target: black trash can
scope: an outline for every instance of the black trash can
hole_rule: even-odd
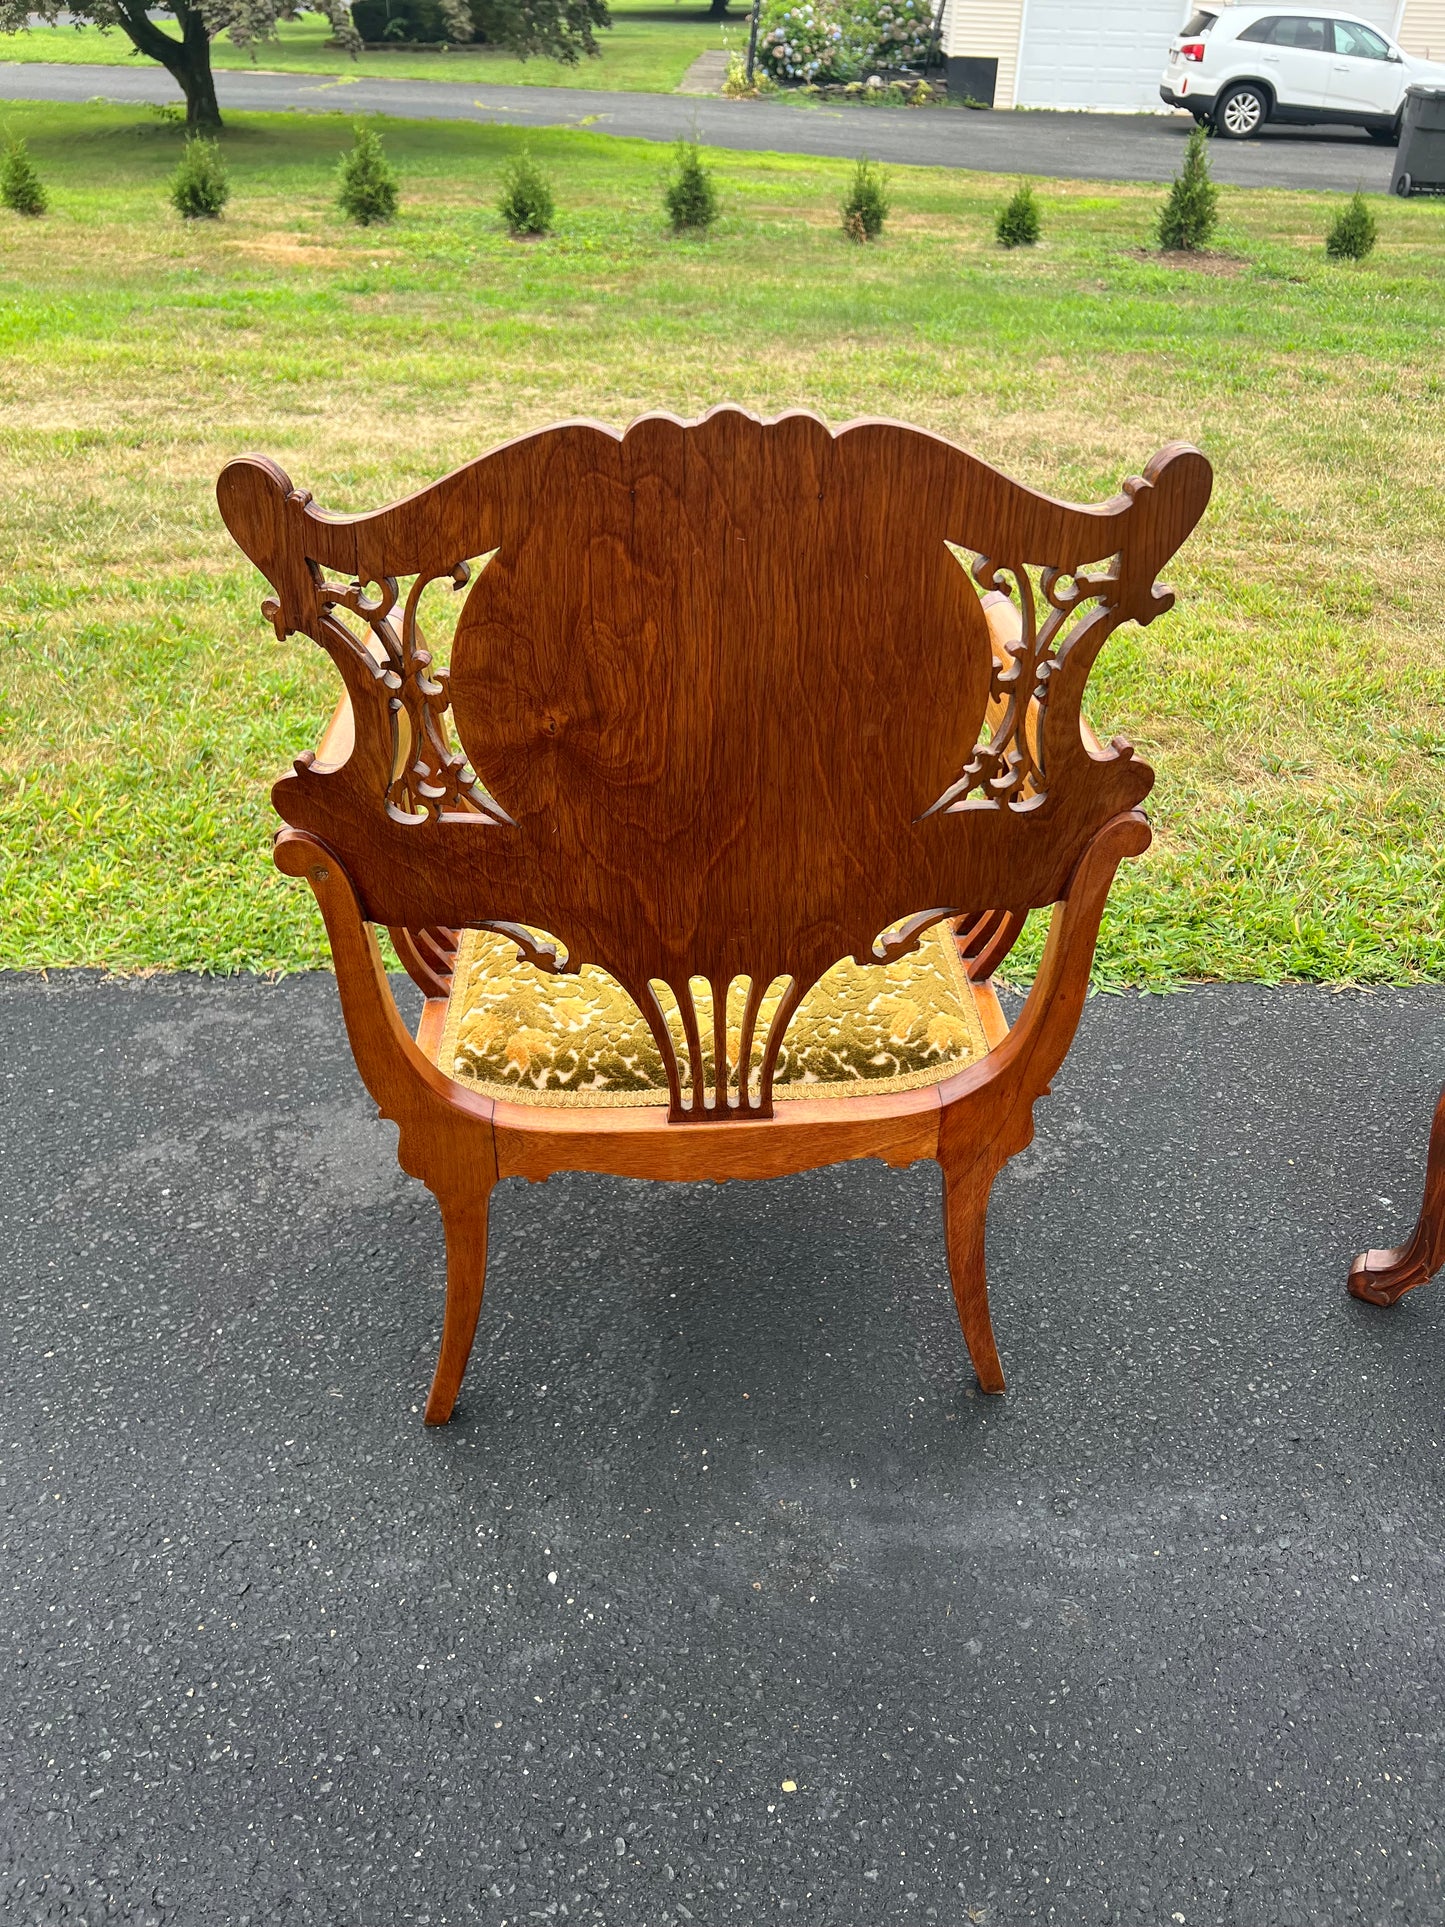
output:
[[[1402,197],[1418,194],[1445,195],[1445,87],[1413,85],[1406,89],[1402,110],[1402,128],[1390,191]]]

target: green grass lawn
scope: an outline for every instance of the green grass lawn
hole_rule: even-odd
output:
[[[529,136],[557,184],[561,231],[542,245],[512,245],[492,211],[500,167],[523,137],[483,125],[385,123],[403,183],[402,217],[384,231],[344,228],[331,203],[343,120],[234,116],[224,141],[236,194],[221,222],[184,225],[165,203],[178,132],[139,111],[11,105],[0,119],[27,138],[55,199],[41,223],[0,214],[0,454],[3,464],[0,963],[284,968],[325,960],[310,894],[277,878],[268,861],[269,780],[314,739],[335,698],[335,672],[308,643],[277,644],[257,610],[263,586],[231,546],[213,507],[214,474],[237,451],[267,451],[332,509],[376,507],[518,431],[580,412],[618,423],[652,406],[692,412],[728,398],[768,412],[805,403],[836,422],[865,411],[899,415],[948,434],[1036,486],[1096,500],[1176,436],[1200,442],[1219,474],[1208,519],[1170,573],[1181,606],[1148,630],[1116,636],[1094,676],[1092,714],[1101,735],[1127,732],[1157,768],[1155,850],[1120,879],[1100,950],[1100,980],[1160,985],[1200,977],[1397,981],[1445,977],[1445,488],[1445,204],[1379,202],[1379,254],[1361,266],[1327,266],[1320,242],[1335,196],[1223,190],[1225,273],[1175,269],[1143,252],[1161,189],[1046,183],[1044,247],[1007,255],[991,244],[991,218],[1009,184],[980,175],[898,170],[884,244],[859,250],[837,228],[845,164],[773,156],[715,155],[726,215],[710,241],[673,241],[659,218],[663,150],[571,132]]]
[[[673,6],[662,0],[612,0],[613,27],[598,34],[599,55],[570,66],[554,60],[520,60],[497,49],[367,51],[355,57],[329,44],[333,31],[323,16],[311,14],[279,25],[277,39],[240,50],[223,33],[212,46],[215,69],[257,69],[295,73],[333,74],[352,79],[383,77],[573,87],[603,90],[674,91],[697,54],[724,46],[724,31],[740,49],[746,37],[746,20],[736,4],[728,22],[709,21],[697,0]],[[141,60],[121,31],[61,26],[0,36],[0,61],[134,64]]]

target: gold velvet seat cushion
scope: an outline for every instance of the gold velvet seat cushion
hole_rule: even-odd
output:
[[[644,1017],[614,978],[588,965],[575,976],[551,976],[520,960],[515,943],[493,933],[469,930],[462,937],[438,1057],[441,1070],[485,1096],[538,1105],[595,1107],[667,1105],[667,1079],[660,1051]],[[903,1091],[941,1081],[986,1054],[988,1046],[951,929],[946,923],[927,931],[917,951],[888,965],[861,967],[845,959],[825,973],[796,1011],[780,1053],[774,1081],[775,1099],[814,1098]],[[728,1023],[732,1053],[738,1048],[746,990],[740,980],[729,989]],[[712,1013],[706,987],[699,984],[695,1002],[711,1080]],[[754,1066],[783,986],[771,986],[762,1003],[753,1050]],[[667,1014],[685,1084],[687,1059],[680,1016],[673,1007]]]

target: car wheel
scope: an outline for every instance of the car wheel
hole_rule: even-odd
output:
[[[1372,125],[1366,130],[1370,139],[1377,143],[1392,146],[1398,146],[1401,136],[1401,120],[1399,116],[1387,129]]]
[[[1246,139],[1255,135],[1269,118],[1269,102],[1262,89],[1247,83],[1228,90],[1220,99],[1215,110],[1215,124],[1218,132],[1228,139]]]
[[[1210,123],[1210,116],[1205,112],[1196,110],[1193,114],[1193,118],[1196,124],[1202,127],[1208,127]]]

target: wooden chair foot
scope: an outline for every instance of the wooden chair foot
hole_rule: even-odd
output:
[[[1391,1249],[1371,1249],[1359,1254],[1352,1263],[1347,1287],[1351,1295],[1364,1302],[1383,1307],[1391,1306],[1407,1293],[1428,1281],[1433,1274],[1425,1260],[1416,1254],[1413,1245]]]
[[[1350,1294],[1364,1302],[1388,1307],[1412,1290],[1426,1283],[1445,1263],[1445,1091],[1441,1092],[1434,1116],[1427,1154],[1424,1196],[1415,1230],[1404,1245],[1391,1249],[1371,1249],[1356,1256],[1347,1281]]]
[[[962,1331],[981,1389],[988,1394],[1002,1394],[1007,1388],[991,1322],[985,1263],[985,1237],[988,1200],[995,1172],[989,1167],[976,1165],[953,1170],[943,1165],[945,1231],[953,1295]]]
[[[471,1352],[483,1296],[487,1258],[488,1194],[442,1205],[447,1251],[447,1290],[440,1354],[425,1409],[425,1424],[439,1427],[450,1420]]]

